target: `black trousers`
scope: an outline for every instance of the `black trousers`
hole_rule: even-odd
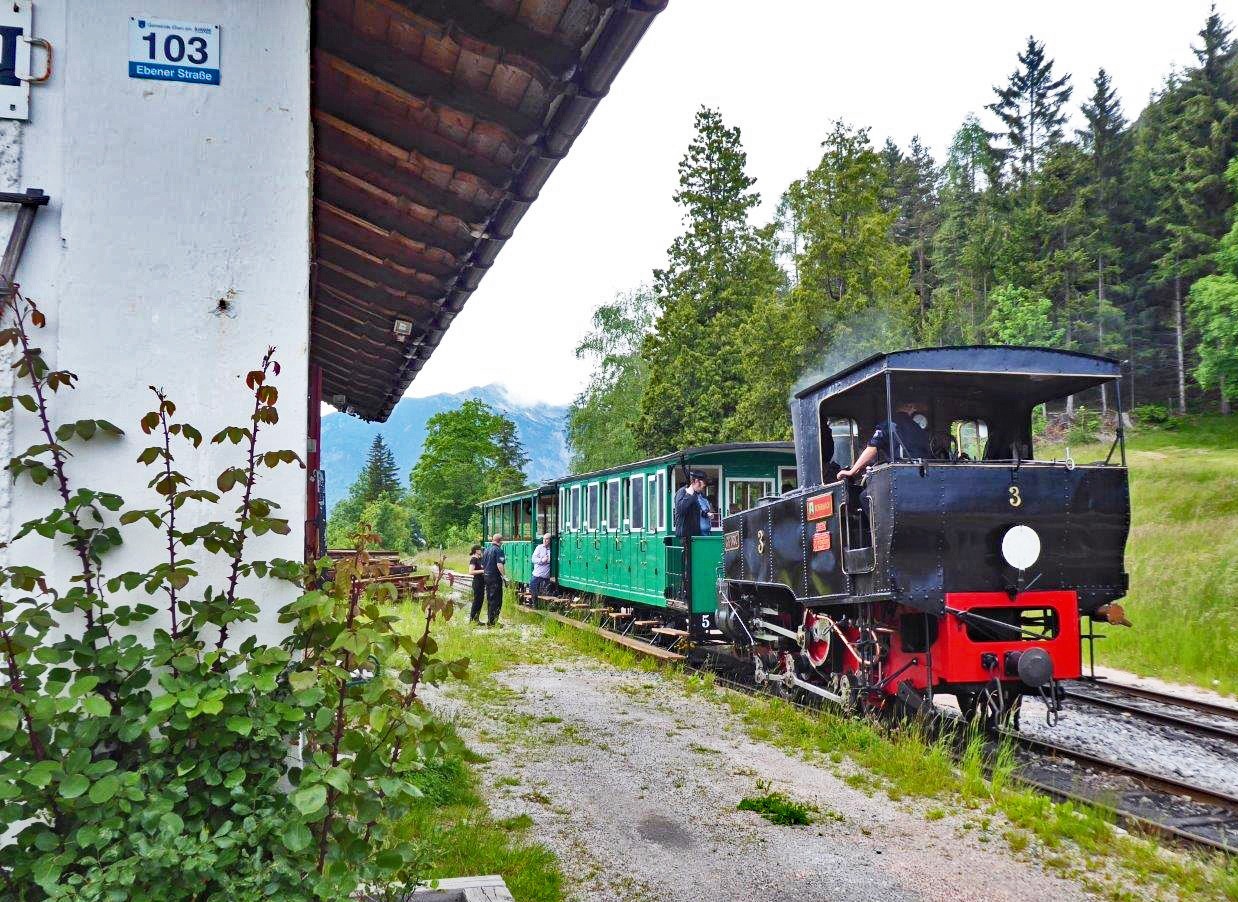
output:
[[[485,579],[479,576],[473,579],[472,590],[472,603],[470,613],[470,620],[475,621],[479,620],[481,610],[485,594]]]
[[[488,580],[486,582],[486,591],[488,623],[492,624],[497,622],[501,608],[503,596],[503,584],[502,580]]]

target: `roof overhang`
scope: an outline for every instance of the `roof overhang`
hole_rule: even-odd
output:
[[[311,360],[323,370],[323,399],[368,420],[385,420],[475,289],[558,163],[565,155],[665,0],[315,0],[312,71],[315,153]]]

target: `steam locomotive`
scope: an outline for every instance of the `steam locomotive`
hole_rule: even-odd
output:
[[[1092,637],[1092,621],[1125,622],[1118,603],[1129,585],[1123,562],[1130,511],[1117,360],[1047,348],[951,347],[903,351],[871,357],[797,393],[791,403],[799,487],[723,519],[723,550],[715,623],[729,642],[750,658],[758,680],[787,693],[811,693],[852,709],[921,708],[937,694],[954,694],[964,715],[992,727],[1017,714],[1024,695],[1040,695],[1052,717],[1060,707],[1059,682],[1081,676],[1081,640]],[[1035,457],[1032,423],[1037,406],[1111,385],[1120,428],[1105,460],[1087,463]],[[927,449],[899,438],[895,410],[913,401],[921,434],[930,437]],[[839,477],[868,443],[877,447],[878,459],[862,476]]]

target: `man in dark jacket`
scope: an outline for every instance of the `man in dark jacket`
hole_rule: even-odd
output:
[[[492,543],[484,550],[482,558],[482,566],[486,590],[488,625],[493,626],[497,625],[502,603],[503,584],[505,579],[505,554],[502,547],[502,535],[496,533],[492,538]]]
[[[704,472],[694,470],[689,473],[689,483],[677,491],[674,500],[674,514],[673,519],[675,536],[680,538],[701,535],[701,509],[699,498],[707,486]]]
[[[929,432],[915,421],[914,416],[921,411],[917,402],[906,402],[898,406],[892,420],[878,424],[867,446],[851,467],[841,470],[838,476],[843,478],[862,474],[873,462],[886,463],[890,461],[891,438],[896,460],[923,460],[931,457],[931,437]]]

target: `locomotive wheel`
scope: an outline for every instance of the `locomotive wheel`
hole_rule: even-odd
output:
[[[956,694],[963,720],[969,724],[975,724],[987,733],[995,734],[1003,727],[1017,729],[1021,707],[1022,695],[1003,691],[999,694],[992,686],[987,686],[981,690]]]
[[[842,697],[843,701],[840,706],[843,713],[849,715],[855,712],[859,706],[859,693],[858,682],[854,675],[848,672],[834,671],[829,674],[826,681],[827,690]]]
[[[778,695],[785,699],[793,701],[798,700],[802,694],[800,689],[791,681],[796,675],[796,668],[795,655],[788,651],[782,651],[779,655],[779,660],[777,672],[770,675],[771,681]]]

